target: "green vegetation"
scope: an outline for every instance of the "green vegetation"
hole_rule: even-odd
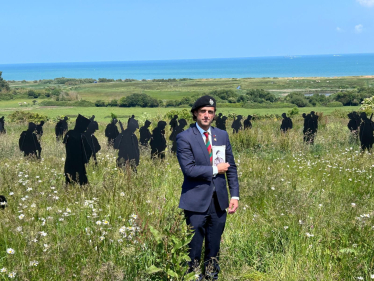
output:
[[[0,70],[0,93],[2,92],[6,92],[10,90],[9,84],[2,78],[2,73]]]
[[[290,108],[296,106],[300,107],[321,106],[331,107],[346,106],[357,106],[365,99],[374,95],[373,84],[374,79],[370,77],[340,77],[338,78],[278,78],[214,79],[159,79],[138,81],[133,79],[117,80],[105,78],[91,79],[58,78],[54,79],[29,82],[25,81],[18,82],[10,80],[10,89],[0,94],[0,100],[21,99],[43,99],[47,101],[39,104],[50,106],[80,106],[76,101],[89,101],[81,106],[113,107],[119,106],[124,107],[189,107],[197,97],[203,94],[210,94],[216,98],[221,107],[238,108]]]
[[[7,196],[9,206],[0,213],[0,268],[8,272],[0,274],[0,278],[5,280],[10,272],[14,272],[19,280],[182,280],[183,267],[189,236],[181,212],[177,207],[183,178],[176,157],[168,152],[165,161],[150,161],[149,150],[141,150],[141,161],[136,175],[129,170],[119,171],[116,167],[116,151],[107,148],[103,126],[109,122],[112,109],[120,120],[126,111],[140,115],[141,110],[154,110],[149,117],[154,127],[159,117],[158,112],[170,110],[165,108],[144,109],[140,108],[81,108],[88,117],[97,110],[108,109],[107,118],[103,118],[96,135],[102,147],[98,159],[98,166],[90,163],[87,168],[90,185],[82,188],[78,186],[64,187],[63,167],[65,155],[64,145],[55,141],[54,124],[46,122],[42,139],[42,161],[24,159],[18,148],[18,139],[21,131],[26,130],[27,124],[6,123],[7,135],[0,135],[0,167],[1,193]],[[287,134],[280,134],[280,120],[268,119],[254,120],[252,130],[229,136],[237,163],[241,190],[240,205],[237,214],[229,216],[222,242],[221,263],[221,280],[355,280],[359,277],[369,280],[374,271],[373,263],[374,233],[372,229],[374,194],[372,182],[373,160],[369,153],[361,154],[358,146],[346,127],[347,120],[331,115],[322,117],[314,146],[305,145],[302,140],[302,117],[294,117],[294,129]],[[65,109],[77,114],[77,108]],[[306,108],[296,108],[298,115]],[[7,253],[7,249],[14,249],[14,254]]]

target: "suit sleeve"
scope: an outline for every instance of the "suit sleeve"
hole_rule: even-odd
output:
[[[226,171],[226,175],[228,182],[229,189],[231,197],[239,197],[239,185],[237,173],[237,168],[234,159],[231,146],[227,132],[225,132],[226,134],[226,160],[230,165],[227,172]]]
[[[195,159],[192,150],[191,145],[188,140],[184,139],[183,134],[178,134],[176,139],[177,143],[177,157],[181,168],[183,173],[186,177],[195,179],[200,180],[212,181],[213,175],[213,167],[211,166],[196,165]]]

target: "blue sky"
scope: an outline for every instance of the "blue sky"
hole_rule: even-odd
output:
[[[374,53],[374,0],[352,0],[330,1],[323,0],[307,1],[286,0],[282,1],[214,0],[160,0],[156,1],[138,0],[108,0],[104,1],[86,0],[44,1],[15,0],[2,2],[0,13],[1,40],[0,45],[0,64],[23,63],[152,60],[223,58],[295,55],[366,53]]]

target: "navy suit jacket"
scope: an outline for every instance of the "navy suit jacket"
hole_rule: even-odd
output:
[[[178,134],[176,138],[177,146],[177,157],[184,176],[184,180],[180,199],[179,208],[190,211],[201,212],[207,211],[212,199],[214,188],[215,187],[220,208],[223,210],[229,207],[229,200],[225,174],[218,174],[213,178],[213,168],[210,163],[209,155],[203,139],[196,125],[191,127],[187,130]],[[239,185],[237,175],[237,170],[232,152],[232,150],[228,135],[226,131],[211,127],[211,131],[212,145],[226,145],[226,160],[230,165],[226,173],[231,197],[239,197]]]

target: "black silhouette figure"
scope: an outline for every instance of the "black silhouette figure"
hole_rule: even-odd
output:
[[[176,138],[178,134],[184,131],[184,127],[187,125],[187,121],[184,119],[179,119],[178,121],[179,125],[174,129],[170,137],[170,140],[173,142],[171,150],[174,153],[176,153],[177,149]]]
[[[357,113],[357,112],[354,111],[348,114],[349,121],[347,125],[351,133],[357,141],[358,137],[358,130],[361,122],[361,118],[360,117]]]
[[[55,127],[55,132],[57,142],[62,140],[64,135],[68,130],[68,122],[67,124],[68,117],[65,116],[63,120],[59,120]]]
[[[94,119],[95,118],[94,116],[90,118],[91,122],[90,122],[86,131],[87,132],[84,132],[82,136],[84,137],[89,145],[89,148],[84,148],[87,153],[87,161],[88,163],[92,155],[96,166],[97,164],[97,159],[96,155],[99,150],[100,152],[101,147],[94,133],[99,129],[98,124]]]
[[[226,131],[226,122],[228,118],[227,116],[223,116],[221,120],[221,128],[219,128]]]
[[[291,118],[287,117],[286,113],[283,113],[282,115],[283,119],[281,124],[280,129],[283,133],[285,133],[289,130],[293,128],[293,124]]]
[[[19,147],[22,152],[24,152],[24,156],[27,157],[35,157],[39,159],[40,159],[41,149],[42,151],[39,141],[35,132],[36,128],[36,125],[32,122],[30,122],[28,126],[28,130],[22,132],[19,139]]]
[[[308,143],[309,144],[314,144],[314,140],[317,132],[318,130],[318,115],[316,115],[314,111],[311,111],[311,113],[307,115],[305,113],[303,114],[304,120],[304,131],[303,129],[304,137],[304,142]]]
[[[244,123],[244,130],[249,129],[253,128],[252,127],[252,125],[251,121],[253,117],[250,115],[249,116],[248,114],[247,119],[245,119],[243,123]]]
[[[374,138],[373,134],[374,130],[374,122],[371,120],[373,115],[372,114],[370,119],[368,119],[366,114],[367,113],[363,112],[360,115],[362,121],[359,128],[359,136],[361,144],[361,147],[363,151],[367,150],[370,152],[372,148],[374,142]]]
[[[3,115],[0,119],[0,134],[4,134],[6,133],[5,126],[5,119]]]
[[[122,131],[115,140],[114,144],[114,148],[119,150],[118,155],[117,162],[117,166],[120,168],[124,168],[127,164],[132,168],[134,172],[136,172],[136,168],[139,164],[140,158],[139,148],[137,136],[135,135],[135,131],[139,128],[138,121],[134,119],[130,119],[127,129],[123,129],[121,122],[119,122],[121,126]]]
[[[140,134],[140,144],[144,146],[148,146],[148,144],[152,136],[151,132],[149,131],[149,127],[151,123],[149,120],[146,120],[144,126],[140,128],[139,132]]]
[[[242,116],[240,115],[239,114],[235,120],[234,118],[234,122],[233,122],[231,127],[233,128],[233,133],[238,133],[239,130],[242,129],[242,122],[241,124]]]
[[[222,129],[222,113],[219,113],[215,121],[216,121],[216,127],[220,129]]]
[[[113,146],[115,138],[119,135],[119,133],[118,129],[116,125],[117,121],[118,120],[114,118],[111,123],[107,125],[105,132],[105,135],[108,139],[108,146]]]
[[[128,124],[129,124],[131,120],[131,119],[135,119],[135,115],[131,115],[133,116],[129,117],[127,125]]]
[[[306,113],[303,113],[302,116],[304,118],[303,129],[303,141],[306,142],[307,142],[307,136],[308,126],[308,122]]]
[[[167,146],[165,136],[165,128],[167,124],[165,121],[159,121],[157,126],[152,132],[152,137],[150,142],[151,150],[151,158],[157,158],[164,159],[165,157],[165,150]]]
[[[39,140],[40,140],[43,134],[43,127],[45,122],[43,121],[41,121],[39,125],[36,125],[36,133]]]
[[[66,148],[66,158],[64,170],[66,181],[67,184],[73,182],[79,183],[81,185],[87,184],[88,180],[86,174],[85,164],[88,163],[88,156],[92,154],[90,150],[90,146],[83,134],[89,125],[91,121],[79,114],[76,120],[76,124],[74,129],[67,132],[65,135],[63,142]]]
[[[178,120],[177,122],[178,116],[179,115],[174,115],[174,116],[169,123],[170,127],[170,131],[172,131],[173,133],[174,129],[178,126]],[[171,140],[170,137],[169,139]]]
[[[7,205],[7,201],[5,197],[6,196],[0,195],[0,209],[5,209],[5,208]]]

